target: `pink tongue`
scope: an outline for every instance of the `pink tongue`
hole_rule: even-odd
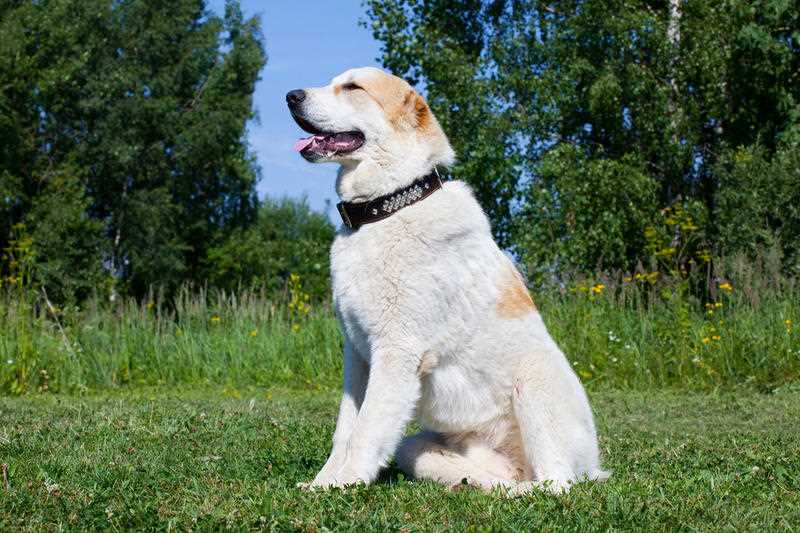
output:
[[[324,136],[318,135],[313,135],[306,138],[300,139],[293,145],[293,149],[298,152],[302,151],[316,140],[320,140],[324,139]]]

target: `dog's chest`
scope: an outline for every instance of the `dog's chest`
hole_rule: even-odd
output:
[[[361,231],[352,234],[338,236],[333,244],[331,256],[332,285],[334,302],[340,319],[349,335],[372,337],[386,331],[387,325],[394,322],[403,322],[410,310],[408,304],[418,288],[423,291],[427,282],[422,266],[428,261],[427,254],[431,252],[422,249],[418,242],[401,232],[383,231]]]

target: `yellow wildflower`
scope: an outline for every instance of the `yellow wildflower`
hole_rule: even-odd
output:
[[[702,340],[703,344],[709,344],[711,341],[711,339],[707,337],[704,337]]]
[[[217,315],[213,315],[215,316],[212,316],[210,320],[211,320],[212,323],[217,323],[221,321],[221,318]]]
[[[591,288],[592,292],[593,292],[597,294],[601,293],[605,288],[605,285],[603,284],[599,284],[595,285]]]
[[[713,335],[711,340],[718,341],[722,338],[718,335]]]
[[[715,308],[719,308],[723,307],[723,303],[719,302],[714,303],[714,305]]]
[[[792,321],[790,319],[786,319],[784,322],[784,324],[788,327],[790,327],[792,325]]]
[[[719,288],[726,291],[731,292],[732,290],[732,285],[728,282],[724,282],[720,284],[719,283]]]
[[[292,331],[294,332],[298,332],[300,329],[300,325],[298,324],[293,324],[292,327]]]
[[[152,310],[154,306],[154,302],[153,301],[149,301],[146,306],[146,307],[148,310]]]
[[[249,337],[256,337],[258,333],[258,330],[254,329],[255,330],[250,331],[249,335],[251,336]]]

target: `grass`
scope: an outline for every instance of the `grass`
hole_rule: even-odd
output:
[[[590,392],[599,427],[606,466],[616,473],[606,484],[580,484],[564,497],[540,494],[513,500],[468,489],[451,491],[432,483],[408,481],[392,466],[376,485],[321,493],[300,493],[294,484],[311,479],[325,461],[333,431],[341,372],[341,333],[328,306],[310,303],[296,278],[284,296],[247,292],[231,295],[184,291],[166,308],[157,299],[85,305],[80,309],[58,309],[35,291],[17,289],[0,296],[0,392],[13,394],[0,397],[0,462],[8,465],[8,489],[0,485],[0,530],[125,529],[420,530],[666,530],[796,530],[800,521],[800,385],[800,289],[796,281],[738,268],[736,276],[719,278],[706,300],[693,298],[683,282],[644,277],[626,282],[622,276],[579,280],[533,296],[550,330]]]
[[[511,500],[469,489],[452,491],[429,482],[410,482],[391,467],[377,485],[309,494],[295,489],[296,482],[310,480],[324,462],[332,434],[338,393],[328,390],[186,388],[170,389],[159,387],[106,393],[78,398],[50,394],[0,399],[0,462],[9,464],[8,491],[0,487],[0,530],[121,529],[180,529],[371,530],[595,530],[618,529],[653,530],[796,530],[800,521],[800,440],[796,429],[800,411],[800,388],[787,386],[770,395],[741,391],[712,394],[671,391],[603,391],[592,394],[606,464],[615,475],[605,484],[580,484],[565,496],[538,494]]]
[[[224,384],[239,386],[335,386],[340,382],[342,338],[337,324],[327,305],[309,305],[298,283],[285,294],[272,298],[262,293],[245,292],[235,295],[183,291],[169,309],[157,304],[159,298],[100,305],[94,302],[81,309],[53,309],[38,297],[0,297],[0,392],[21,393],[43,391],[82,393],[134,385],[197,385]],[[765,392],[800,378],[800,289],[794,280],[742,273],[729,290],[720,289],[705,303],[689,295],[679,283],[622,282],[621,277],[575,282],[564,288],[533,295],[551,331],[583,381],[591,387],[644,388],[667,386],[706,390],[745,384]]]
[[[83,393],[89,391],[131,386],[190,384],[285,385],[303,387],[309,384],[336,384],[341,373],[341,334],[333,315],[323,307],[313,312],[292,312],[284,300],[275,301],[261,293],[244,292],[237,295],[216,294],[210,298],[204,291],[194,292],[184,291],[176,300],[174,309],[166,310],[150,301],[140,303],[130,300],[114,306],[91,304],[80,310],[59,310],[55,317],[45,306],[34,307],[23,300],[0,299],[0,380],[0,388],[17,394],[36,391]]]

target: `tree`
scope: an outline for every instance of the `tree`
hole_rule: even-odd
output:
[[[718,198],[721,184],[714,172],[724,152],[742,146],[763,145],[765,158],[772,159],[779,144],[797,136],[800,113],[800,46],[800,15],[791,0],[631,1],[563,0],[367,0],[367,13],[375,37],[383,42],[382,59],[386,68],[425,86],[433,110],[441,119],[461,159],[453,174],[472,184],[490,216],[496,233],[535,272],[550,272],[553,268],[591,270],[598,266],[630,268],[649,254],[642,235],[636,235],[647,218],[657,218],[659,210],[680,201],[703,206],[704,233],[720,247],[729,241],[720,238]],[[581,206],[585,224],[573,224],[583,191],[604,191],[598,202]],[[619,221],[636,219],[634,226],[622,232]]]
[[[12,224],[25,220],[36,226],[34,248],[53,245],[64,230],[63,222],[51,209],[69,198],[70,220],[99,229],[99,237],[71,243],[80,249],[58,255],[60,275],[52,268],[38,268],[43,280],[103,268],[118,282],[116,288],[141,297],[152,284],[173,288],[182,281],[198,276],[210,245],[220,236],[255,219],[258,169],[245,141],[246,123],[253,117],[252,93],[265,59],[258,19],[244,19],[236,1],[227,1],[224,19],[207,12],[204,0],[153,1],[135,0],[46,0],[39,2],[1,2],[0,9],[0,132],[5,137],[0,153],[0,191],[3,195],[0,248],[8,241]],[[72,174],[68,196],[63,196],[64,179]],[[51,255],[39,248],[36,258]]]

